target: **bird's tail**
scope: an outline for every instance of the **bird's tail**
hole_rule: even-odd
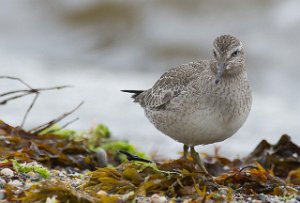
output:
[[[120,90],[123,92],[129,93],[133,93],[132,98],[134,99],[143,92],[145,91],[143,90]]]

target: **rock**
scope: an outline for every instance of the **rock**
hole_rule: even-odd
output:
[[[102,190],[99,190],[97,193],[97,195],[102,196],[107,196],[108,195],[106,191]]]
[[[130,198],[131,199],[133,196],[134,198],[135,193],[132,191],[128,193],[123,195],[122,198],[122,202],[128,202]]]
[[[296,198],[292,198],[292,199],[286,201],[286,203],[299,203],[299,202]]]
[[[263,202],[268,202],[268,197],[264,194],[258,194],[256,197],[257,199],[262,201]]]
[[[12,180],[7,184],[13,185],[11,186],[19,187],[23,186],[23,183],[21,181],[17,180]]]
[[[10,168],[3,168],[0,172],[0,174],[9,178],[12,178],[14,175],[13,169],[12,171]]]
[[[81,179],[76,178],[72,178],[72,179],[71,183],[72,187],[76,187],[80,186],[81,182],[82,183]]]
[[[133,202],[138,203],[151,203],[150,200],[150,198],[148,197],[137,196],[134,200]]]
[[[61,180],[65,180],[67,177],[67,175],[65,171],[59,171],[58,176]]]
[[[52,196],[54,197],[49,197],[47,198],[45,203],[57,203],[58,201],[56,198],[56,196]]]
[[[100,167],[105,167],[107,164],[107,155],[105,150],[101,148],[98,148],[96,151],[96,155],[97,165]]]
[[[28,172],[27,175],[30,179],[32,181],[38,181],[42,178],[41,177],[38,173],[31,171],[32,172]]]
[[[0,192],[0,200],[3,200],[6,198],[6,194],[4,189],[1,189]],[[2,202],[3,201],[1,201],[1,202]]]
[[[0,188],[3,188],[6,183],[6,181],[2,178],[0,176]]]
[[[53,170],[51,171],[53,175],[54,176],[58,176],[60,172],[59,170]]]
[[[167,201],[166,197],[162,196],[157,195],[159,194],[155,194],[151,196],[150,201],[152,203],[166,203]]]

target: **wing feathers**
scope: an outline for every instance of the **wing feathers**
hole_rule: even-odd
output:
[[[135,97],[135,102],[139,102],[142,107],[153,109],[165,108],[171,100],[179,95],[182,91],[186,89],[189,83],[199,76],[199,73],[203,71],[208,64],[204,61],[200,63],[191,63],[182,65],[171,69],[162,75],[159,80],[155,83],[153,87],[141,93]]]

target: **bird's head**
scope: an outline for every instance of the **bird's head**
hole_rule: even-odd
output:
[[[222,35],[218,37],[214,40],[213,47],[213,56],[217,63],[215,64],[217,64],[214,71],[216,74],[216,81],[215,79],[216,84],[220,81],[222,77],[233,76],[238,74],[244,71],[244,53],[243,46],[240,40],[230,35]]]

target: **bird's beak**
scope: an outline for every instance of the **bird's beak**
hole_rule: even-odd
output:
[[[215,83],[218,84],[220,80],[225,69],[225,63],[223,62],[219,63],[217,65],[217,71]]]

